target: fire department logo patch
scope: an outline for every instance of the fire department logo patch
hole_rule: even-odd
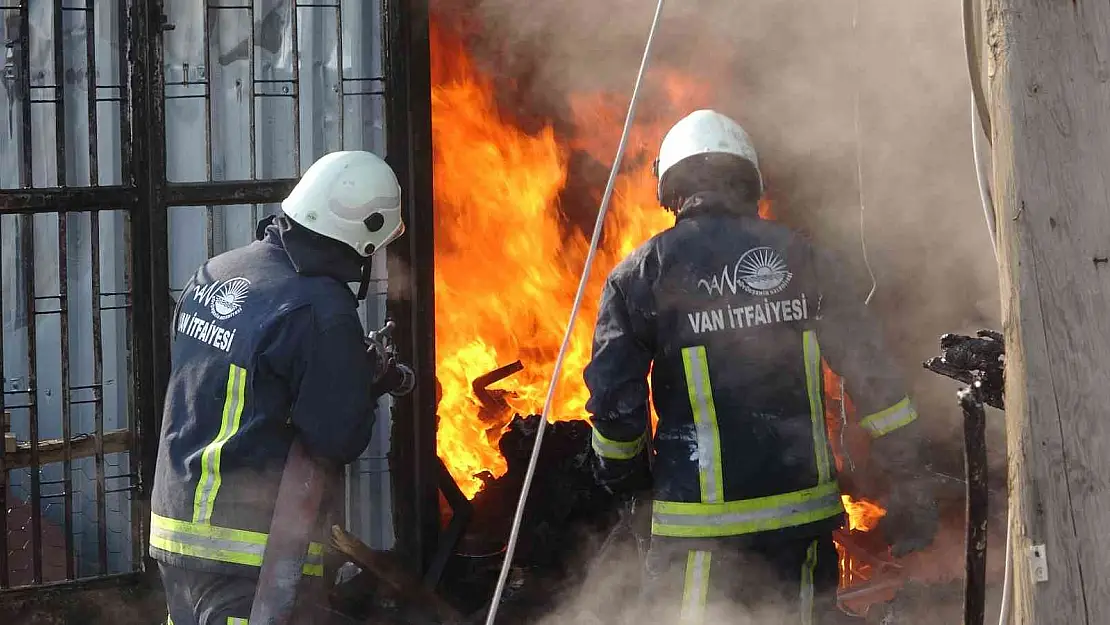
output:
[[[246,299],[250,285],[250,281],[241,277],[237,277],[224,282],[213,295],[209,308],[213,317],[219,320],[227,320],[239,314],[242,310],[242,305]]]
[[[750,250],[740,257],[735,267],[735,275],[741,288],[752,295],[761,296],[766,296],[779,293],[787,287],[792,278],[792,273],[788,270],[786,262],[777,251],[769,247],[758,247]]]

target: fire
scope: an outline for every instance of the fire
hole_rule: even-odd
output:
[[[432,34],[432,99],[436,233],[435,266],[437,378],[442,388],[438,411],[438,451],[465,495],[471,498],[483,485],[477,474],[486,471],[498,478],[507,468],[496,444],[512,413],[540,413],[584,263],[589,234],[568,223],[559,200],[568,182],[569,158],[574,151],[585,152],[604,164],[611,163],[622,125],[624,98],[598,94],[571,102],[577,126],[573,136],[557,136],[551,124],[534,131],[523,130],[500,112],[492,79],[475,65],[458,36],[433,23]],[[650,161],[669,123],[698,104],[694,99],[705,91],[694,83],[662,74],[663,92],[671,107],[656,105],[653,118],[635,126],[607,219],[606,232],[572,338],[551,413],[553,420],[584,419],[587,392],[580,377],[589,357],[597,303],[605,277],[616,263],[649,237],[673,224],[673,217],[657,204]],[[495,385],[496,406],[485,405],[471,386],[476,378],[519,359],[525,369]]]
[[[849,530],[867,532],[876,527],[880,519],[886,515],[886,510],[876,503],[863,499],[857,501],[848,495],[842,495],[841,498],[849,518]]]

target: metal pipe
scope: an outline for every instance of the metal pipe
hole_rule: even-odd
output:
[[[985,408],[977,393],[977,388],[962,389],[958,396],[964,416],[966,491],[966,545],[964,611],[964,625],[983,625],[985,614],[987,527],[988,504],[986,430]]]
[[[90,3],[82,10],[85,23],[86,57],[87,118],[89,138],[89,186],[94,187],[99,186],[99,162],[98,156],[99,138],[98,127],[97,68],[95,50],[96,34],[94,5]]]
[[[300,3],[292,2],[291,10],[290,26],[291,38],[290,49],[291,53],[292,93],[293,100],[292,105],[293,143],[292,147],[293,159],[293,178],[299,178],[303,168],[301,157],[301,114],[300,97],[301,93],[300,74],[299,11]]]
[[[387,272],[390,278],[386,305],[397,326],[394,334],[406,362],[412,365],[417,380],[412,394],[394,400],[390,456],[395,492],[405,492],[408,496],[396,500],[394,508],[397,547],[418,570],[429,571],[441,532],[438,461],[436,447],[436,420],[434,252],[435,234],[431,110],[432,96],[428,0],[386,0],[383,8],[386,29],[384,51],[386,63],[386,159],[402,183],[406,234],[387,249]]]
[[[69,321],[68,272],[68,214],[60,211],[57,216],[59,335],[59,397],[63,451],[62,483],[63,513],[63,523],[66,579],[73,580],[76,576],[74,538],[71,432],[72,428],[71,416]],[[67,138],[66,128],[64,22],[66,11],[63,0],[54,0],[53,30],[54,108],[56,158],[55,163],[55,180],[58,187],[64,188],[68,187]]]
[[[22,244],[20,248],[22,254],[23,282],[25,300],[27,377],[26,389],[31,461],[30,472],[31,482],[32,582],[37,584],[42,582],[42,543],[41,468],[39,456],[39,437],[37,371],[38,354],[37,349],[35,282],[35,272],[34,217],[26,216],[22,219],[21,230]]]
[[[338,101],[337,122],[338,145],[340,150],[346,149],[345,92],[344,60],[342,5],[338,0],[334,6],[335,10],[336,44],[335,52],[336,56],[336,89]],[[355,145],[355,149],[362,149],[361,145]]]
[[[10,584],[10,567],[8,561],[8,528],[7,524],[9,473],[4,469],[0,474],[0,538],[0,584],[0,589],[8,588]],[[5,367],[5,342],[4,321],[8,307],[4,296],[6,289],[0,288],[0,439],[6,434],[10,426],[6,409],[6,394],[5,389],[7,382]],[[6,448],[6,441],[0,441],[0,464],[5,460]],[[0,244],[4,241],[3,233],[5,218],[0,215]]]
[[[203,98],[204,116],[204,153],[205,181],[212,181],[212,159],[213,149],[212,144],[213,92],[212,85],[215,72],[212,65],[211,44],[210,38],[212,31],[211,11],[220,10],[206,1],[202,10],[202,30],[200,38],[203,49],[204,69],[204,94]],[[210,258],[216,255],[217,241],[217,216],[212,205],[203,206],[205,222],[206,257]],[[192,81],[188,73],[190,68],[187,63],[183,68],[183,84],[189,85]],[[221,17],[220,26],[226,21]]]
[[[108,540],[104,439],[103,353],[100,239],[100,211],[94,210],[89,213],[90,263],[90,300],[92,359],[92,397],[95,442],[94,459],[95,502],[97,537],[97,574],[102,576],[108,574]],[[93,187],[100,186],[97,80],[97,67],[95,50],[96,34],[95,13],[91,5],[84,11],[86,46],[86,68],[89,141],[89,184]]]
[[[34,235],[34,217],[28,215],[20,218],[20,252],[25,304],[24,312],[26,321],[26,352],[28,368],[26,390],[27,396],[31,461],[31,510],[32,582],[37,584],[42,582],[41,483],[38,453],[37,370],[35,296]],[[34,161],[32,111],[30,51],[30,3],[22,2],[19,8],[19,38],[21,99],[21,148],[20,186],[25,189],[34,187],[33,165]]]
[[[107,520],[107,505],[105,500],[106,480],[105,475],[104,438],[104,421],[102,309],[100,247],[100,213],[95,211],[90,214],[90,235],[91,317],[93,372],[93,388],[94,432],[96,439],[96,447],[94,456],[96,500],[98,571],[101,575],[108,573]]]

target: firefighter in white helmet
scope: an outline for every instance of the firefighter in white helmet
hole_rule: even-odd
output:
[[[846,522],[823,409],[822,358],[845,377],[863,428],[874,437],[872,463],[899,487],[881,496],[890,509],[883,529],[898,554],[928,545],[936,529],[936,514],[928,479],[922,478],[915,450],[916,411],[894,367],[882,349],[878,327],[868,316],[861,293],[841,274],[840,267],[788,227],[758,218],[758,205],[764,186],[757,155],[748,134],[732,118],[702,109],[679,121],[663,139],[657,164],[659,201],[677,215],[675,225],[642,245],[612,271],[603,289],[591,360],[585,371],[598,480],[613,492],[651,504],[651,537],[644,597],[654,616],[673,608],[679,612],[658,622],[711,623],[740,622],[736,614],[747,611],[759,622],[819,623],[834,617],[839,564],[831,533]],[[649,430],[648,375],[658,422],[653,438]]]
[[[370,259],[403,233],[400,187],[393,171],[380,157],[366,151],[342,151],[325,155],[310,167],[281,206],[281,214],[260,224],[258,241],[211,258],[198,269],[184,289],[173,317],[172,367],[167,391],[151,506],[150,555],[158,561],[167,596],[170,622],[180,625],[247,623],[286,456],[296,436],[315,460],[337,468],[356,459],[370,442],[378,397],[395,389],[399,377],[367,351],[356,306],[368,291]],[[322,541],[309,544],[304,572],[307,579],[324,580],[324,570]],[[348,283],[359,283],[357,297]]]

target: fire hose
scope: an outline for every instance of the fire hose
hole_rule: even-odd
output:
[[[248,622],[257,625],[290,625],[300,608],[298,600],[302,598],[304,568],[309,544],[319,528],[317,523],[327,485],[333,478],[335,469],[311,456],[298,438],[294,438],[287,456],[274,508],[274,512],[259,574],[257,587]],[[364,340],[368,353],[372,354],[376,365],[375,378],[377,384],[394,396],[406,396],[413,388],[415,379],[411,368],[398,360],[397,348],[391,337],[395,324],[390,320],[379,330],[370,332]]]
[[[596,219],[588,252],[562,343],[553,370],[535,437],[532,451],[514,516],[504,558],[489,610],[485,625],[493,625],[510,571],[528,496],[533,480],[555,392],[570,343],[575,322],[584,296],[593,262],[598,249],[605,218],[610,204],[635,115],[640,89],[645,75],[665,0],[658,0],[639,68],[632,92],[624,125],[614,160]]]

